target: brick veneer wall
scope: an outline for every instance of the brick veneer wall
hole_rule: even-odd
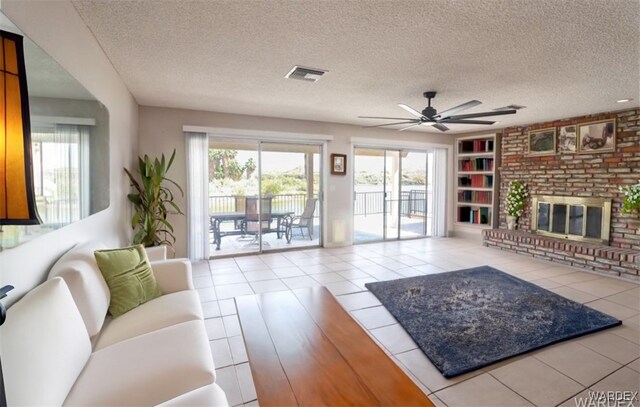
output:
[[[499,207],[499,222],[501,230],[506,228],[505,201],[509,182],[515,180],[525,181],[529,187],[530,195],[557,195],[612,198],[610,246],[625,249],[640,250],[640,220],[620,215],[622,195],[619,191],[619,186],[637,183],[640,178],[640,107],[629,110],[591,115],[535,124],[525,127],[508,128],[503,131],[501,139],[501,148],[502,160],[498,170],[500,174]],[[559,134],[559,126],[574,125],[611,118],[617,118],[616,147],[614,152],[587,154],[577,154],[557,153],[556,155],[531,157],[527,157],[528,131],[556,127]],[[531,232],[530,206],[527,208],[519,224],[520,231]],[[631,273],[637,276],[637,269]]]

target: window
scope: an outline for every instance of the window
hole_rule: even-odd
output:
[[[89,187],[88,153],[89,145],[89,127],[76,125],[57,125],[37,128],[32,131],[32,143],[34,182],[37,207],[43,224],[58,227],[78,220],[89,215],[89,201],[88,197]]]

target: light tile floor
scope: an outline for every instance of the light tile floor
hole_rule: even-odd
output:
[[[231,406],[248,405],[257,406],[256,395],[234,303],[233,296],[325,285],[350,314],[438,406],[577,406],[574,397],[587,397],[589,391],[640,390],[640,285],[540,260],[482,247],[479,242],[462,239],[431,239],[359,245],[335,249],[316,249],[221,259],[194,264],[194,281],[200,293],[219,384],[225,391]],[[543,348],[452,379],[445,379],[429,361],[395,320],[364,287],[365,282],[400,278],[408,276],[445,272],[480,265],[489,265],[624,320],[622,326]]]

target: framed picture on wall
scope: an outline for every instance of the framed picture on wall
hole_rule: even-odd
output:
[[[560,127],[558,138],[558,148],[559,152],[564,153],[575,153],[577,150],[577,125],[569,125],[567,126]]]
[[[331,175],[346,175],[346,165],[347,159],[346,155],[342,154],[331,154],[330,159],[331,157]]]
[[[615,150],[615,143],[616,123],[615,119],[610,119],[601,121],[582,124],[578,126],[578,151],[581,153],[594,153],[611,152]]]
[[[552,128],[549,128],[538,130],[528,132],[528,156],[537,156],[554,155],[556,152],[556,127]]]

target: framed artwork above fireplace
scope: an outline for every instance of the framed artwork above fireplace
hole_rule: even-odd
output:
[[[587,153],[591,154],[596,153],[612,152],[615,151],[615,145],[616,123],[615,119],[610,119],[601,121],[586,123],[578,126],[578,151],[581,153]]]
[[[577,129],[576,125],[561,126],[559,130],[558,143],[558,148],[561,153],[575,153],[577,150]]]
[[[528,132],[528,156],[539,156],[556,155],[556,127],[552,128],[549,128],[538,130]]]

